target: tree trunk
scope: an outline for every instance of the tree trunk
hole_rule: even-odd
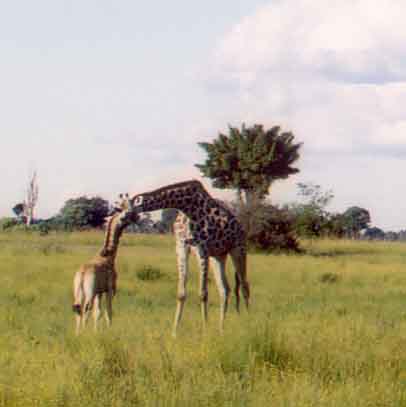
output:
[[[253,221],[255,213],[261,201],[261,199],[257,191],[253,190],[244,190],[245,199],[244,208],[243,212],[245,213],[243,225],[248,237],[253,229]]]
[[[31,226],[33,218],[33,209],[31,208],[27,208],[26,219],[26,226]]]

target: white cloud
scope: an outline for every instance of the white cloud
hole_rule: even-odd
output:
[[[400,0],[387,0],[384,4],[377,0],[277,0],[260,9],[237,24],[225,35],[214,53],[214,59],[206,79],[209,90],[216,89],[223,99],[231,98],[240,101],[229,108],[229,117],[238,117],[250,123],[261,122],[267,125],[280,124],[294,132],[299,140],[304,142],[303,156],[300,163],[302,180],[314,181],[333,188],[341,205],[348,205],[349,199],[342,199],[350,190],[354,197],[372,206],[372,197],[376,198],[378,172],[386,190],[392,186],[396,189],[390,199],[398,205],[406,198],[399,186],[401,174],[387,174],[390,168],[400,169],[392,160],[406,159],[406,116],[404,108],[406,104],[406,26],[404,22],[406,3]],[[384,226],[384,204],[373,204],[378,221]],[[397,214],[397,222],[388,220],[387,225],[398,223],[398,227],[406,227],[406,215]],[[369,176],[359,166],[375,170]],[[363,193],[366,199],[360,199]]]
[[[300,80],[304,77],[324,77],[331,80],[367,83],[376,82],[394,81],[406,78],[405,60],[400,57],[406,53],[406,31],[403,17],[406,11],[406,4],[398,0],[387,0],[384,10],[382,1],[368,0],[345,0],[341,1],[307,0],[286,0],[273,2],[269,5],[258,10],[254,15],[247,17],[230,31],[222,41],[216,53],[218,66],[232,74],[231,78],[237,78],[243,83],[251,83],[254,78],[273,73],[283,76],[293,76]]]

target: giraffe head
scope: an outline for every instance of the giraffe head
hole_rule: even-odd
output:
[[[133,202],[129,197],[128,193],[119,195],[119,200],[114,203],[110,216],[114,216],[118,213],[121,221],[125,223],[134,223],[138,221],[139,217]]]

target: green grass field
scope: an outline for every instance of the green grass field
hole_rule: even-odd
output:
[[[192,258],[188,300],[177,340],[171,337],[172,320],[175,310],[176,278],[174,242],[172,236],[123,236],[118,258],[118,293],[114,301],[113,327],[107,331],[102,320],[98,334],[93,332],[92,323],[80,337],[75,337],[71,287],[74,273],[80,264],[93,256],[103,240],[102,232],[43,235],[22,233],[0,233],[0,406],[296,406],[406,406],[406,244],[370,243],[342,241],[305,241],[306,254],[293,256],[250,254],[249,259],[249,277],[252,293],[252,307],[249,313],[236,314],[232,298],[224,336],[218,336],[218,298],[214,282],[209,287],[209,328],[202,333],[197,290],[197,268]],[[136,276],[147,265],[162,272],[156,280],[143,280]],[[228,264],[229,279],[232,283],[232,265]]]

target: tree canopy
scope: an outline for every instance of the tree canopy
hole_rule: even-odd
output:
[[[345,225],[347,233],[352,237],[357,237],[360,231],[368,227],[371,220],[369,210],[355,206],[349,208],[345,211],[343,215],[345,220]]]
[[[109,202],[99,197],[95,197],[89,198],[85,196],[67,200],[62,208],[58,217],[60,222],[69,227],[74,228],[99,227],[103,225],[105,218],[108,214],[109,210]]]
[[[19,217],[24,214],[24,210],[25,208],[24,203],[17,203],[12,209],[12,210],[17,217]]]
[[[328,213],[325,208],[330,202],[334,196],[331,190],[324,191],[319,184],[308,183],[298,183],[297,185],[299,190],[298,193],[301,199],[300,203],[291,204],[290,209],[294,215],[295,223],[295,227],[299,235],[308,237],[313,236],[318,236],[330,232],[333,227],[333,222],[332,214]],[[334,225],[336,220],[334,219]]]
[[[275,180],[284,179],[300,171],[292,165],[298,160],[301,143],[295,143],[295,136],[290,132],[281,132],[280,127],[276,126],[269,129],[264,129],[263,125],[257,124],[247,128],[243,123],[241,129],[229,126],[228,135],[220,133],[213,142],[202,142],[197,144],[207,152],[207,160],[202,164],[196,164],[203,176],[213,179],[213,186],[222,189],[235,189],[239,194],[244,193],[247,202],[254,196],[264,198],[269,192],[269,188]]]

